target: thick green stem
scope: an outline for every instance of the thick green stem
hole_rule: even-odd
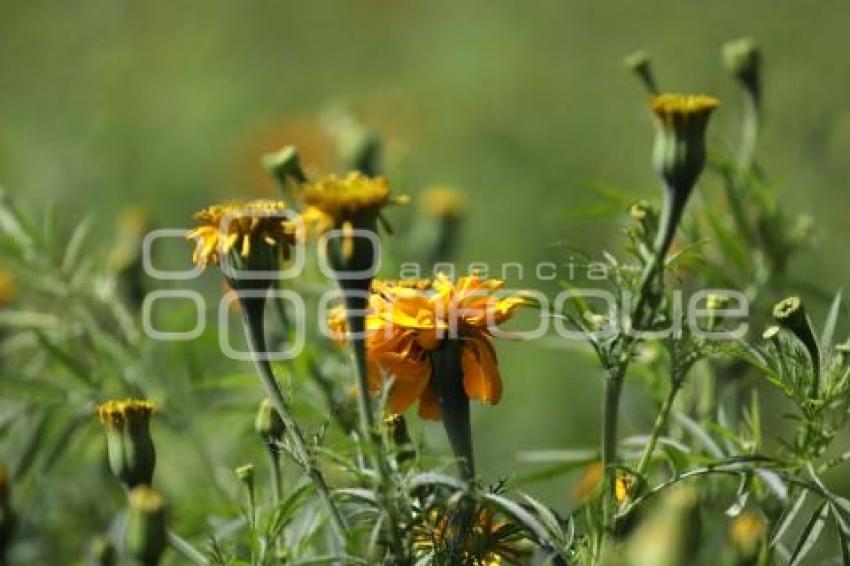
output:
[[[627,364],[624,363],[607,374],[604,384],[602,415],[603,420],[602,451],[601,457],[603,469],[603,526],[606,533],[613,533],[613,524],[616,480],[617,458],[617,436],[619,405],[624,377]]]
[[[325,479],[313,460],[302,432],[294,420],[287,402],[281,392],[269,362],[260,355],[266,352],[263,324],[263,309],[266,297],[242,297],[241,302],[247,338],[259,377],[273,406],[284,422],[286,433],[298,462],[304,469],[328,511],[338,542],[344,546],[346,529],[342,516],[332,499]]]

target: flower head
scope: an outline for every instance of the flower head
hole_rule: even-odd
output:
[[[418,557],[441,563],[440,558],[455,562],[477,566],[494,566],[505,562],[518,564],[525,553],[521,545],[522,539],[515,527],[504,521],[497,521],[492,511],[485,508],[478,510],[472,518],[471,529],[461,524],[464,514],[458,510],[434,508],[424,514],[422,520],[415,524],[412,530],[413,548]]]
[[[764,519],[760,513],[752,509],[748,509],[739,515],[733,522],[730,529],[730,538],[736,550],[741,557],[751,559],[757,556],[767,533],[767,527]]]
[[[286,205],[283,201],[271,200],[255,200],[244,203],[233,203],[213,205],[196,213],[195,218],[201,222],[200,226],[188,232],[186,238],[195,241],[195,249],[192,260],[201,268],[220,263],[224,257],[233,257],[241,264],[257,270],[270,270],[275,268],[278,257],[289,258],[291,246],[296,242],[296,224],[289,218],[285,217]]]
[[[145,400],[128,399],[108,401],[100,405],[96,409],[105,430],[107,441],[107,453],[110,467],[114,474],[130,489],[138,485],[150,485],[155,467],[156,455],[149,429],[150,416],[154,409],[153,404]]]
[[[344,176],[330,175],[313,183],[303,185],[300,198],[306,206],[304,212],[305,222],[317,233],[322,233],[333,228],[341,228],[346,223],[357,224],[356,219],[365,216],[374,216],[391,201],[390,184],[385,177],[370,177],[355,171]]]
[[[429,387],[432,370],[431,353],[438,349],[442,341],[447,338],[459,341],[464,390],[467,396],[489,404],[497,404],[501,398],[502,385],[494,349],[490,341],[491,329],[512,317],[525,300],[520,294],[499,298],[494,293],[503,287],[503,282],[495,280],[482,280],[476,274],[461,278],[455,283],[442,275],[431,282],[429,290],[421,290],[422,282],[416,288],[380,281],[373,281],[366,324],[366,341],[370,389],[374,392],[380,391],[387,376],[393,379],[388,398],[389,410],[400,414],[418,399],[420,416],[439,420],[440,412],[436,397]],[[329,329],[341,335],[347,328],[342,308],[333,311],[329,320]]]

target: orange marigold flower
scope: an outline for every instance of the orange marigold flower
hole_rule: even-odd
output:
[[[429,290],[423,291],[421,282],[412,287],[375,280],[372,284],[366,326],[366,342],[370,390],[380,392],[387,375],[393,379],[388,399],[389,411],[400,414],[418,399],[420,417],[437,420],[441,417],[436,396],[429,387],[432,370],[430,354],[447,337],[461,341],[461,361],[464,389],[468,397],[490,404],[499,403],[502,393],[502,382],[494,349],[490,341],[492,326],[507,321],[526,300],[520,295],[499,298],[494,293],[503,287],[503,281],[481,279],[475,273],[454,283],[442,275],[431,282]],[[331,313],[328,326],[336,336],[343,337],[346,330],[345,312],[340,306]]]
[[[186,236],[188,240],[195,240],[195,250],[193,254],[193,261],[202,268],[219,263],[221,257],[233,252],[243,259],[249,258],[258,245],[266,246],[268,250],[279,249],[283,258],[288,260],[290,248],[296,241],[296,225],[292,220],[283,216],[286,206],[283,201],[262,199],[241,203],[232,203],[213,205],[196,213],[195,218],[203,224],[188,232]]]

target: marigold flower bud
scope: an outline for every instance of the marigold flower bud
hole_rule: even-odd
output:
[[[252,488],[254,482],[255,474],[255,467],[251,464],[246,464],[235,469],[234,472],[238,479],[244,483],[250,488]]]
[[[762,53],[755,41],[751,38],[743,38],[731,41],[723,45],[722,52],[723,63],[729,71],[755,99],[759,100],[761,87],[760,80],[760,73],[762,62]]]
[[[283,437],[285,430],[285,426],[283,421],[279,414],[274,408],[270,400],[266,398],[261,401],[256,415],[255,422],[255,430],[260,437],[267,443],[278,441]]]
[[[156,457],[154,445],[149,430],[150,416],[154,408],[152,403],[144,400],[129,399],[121,401],[109,401],[98,406],[97,410],[106,434],[108,459],[111,470],[128,489],[141,485],[150,485],[155,467]]]
[[[655,167],[665,184],[667,191],[665,206],[656,244],[659,255],[665,254],[672,240],[690,194],[697,179],[704,168],[706,157],[705,134],[711,113],[720,104],[717,99],[703,95],[662,94],[654,97],[651,102],[651,107],[656,123],[656,135],[653,153],[653,159]]]
[[[776,304],[773,310],[773,317],[779,325],[793,333],[805,347],[811,359],[814,375],[814,379],[811,392],[812,397],[817,397],[819,389],[818,383],[820,368],[820,350],[811,323],[808,317],[804,306],[800,298],[796,296],[792,296],[785,299]]]
[[[301,167],[299,153],[296,147],[291,145],[287,145],[276,152],[265,154],[262,158],[262,165],[266,172],[277,180],[282,186],[286,185],[288,178],[300,183],[306,182],[307,179]]]
[[[125,536],[125,546],[128,556],[145,566],[154,566],[158,563],[167,544],[167,521],[165,500],[159,492],[147,486],[138,486],[129,493],[129,508]]]
[[[651,67],[651,57],[646,51],[640,50],[630,54],[624,58],[624,66],[635,74],[650,94],[656,95],[659,91]]]

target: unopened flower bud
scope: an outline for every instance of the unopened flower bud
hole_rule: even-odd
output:
[[[141,485],[150,485],[155,467],[156,455],[149,428],[150,416],[154,408],[152,403],[144,400],[129,399],[121,401],[109,401],[98,406],[97,410],[106,434],[108,459],[111,470],[128,489]]]
[[[762,54],[756,42],[751,38],[742,38],[725,43],[722,49],[722,59],[727,69],[758,102],[760,95],[760,73],[762,61]]]
[[[160,559],[167,544],[167,521],[165,500],[159,492],[147,486],[138,486],[129,493],[129,509],[125,534],[125,546],[127,555],[144,566],[156,566]]]
[[[820,368],[820,352],[811,323],[808,317],[804,306],[800,298],[796,296],[792,296],[785,299],[776,304],[773,310],[773,317],[778,324],[789,331],[797,337],[807,350],[812,362],[814,377],[811,393],[812,397],[817,397],[819,389],[818,383]]]
[[[244,483],[249,489],[253,489],[254,482],[255,476],[255,467],[251,464],[246,464],[235,469],[234,472],[238,479]]]
[[[268,174],[273,177],[282,187],[286,187],[289,179],[299,183],[306,182],[307,179],[301,167],[299,154],[297,148],[291,145],[287,145],[278,151],[263,155],[262,160],[262,165]]]
[[[767,530],[764,518],[755,510],[750,509],[743,512],[732,523],[729,535],[736,555],[736,564],[743,565],[756,564],[760,553],[765,541]]]
[[[649,93],[653,95],[657,95],[659,91],[651,67],[651,57],[646,51],[640,50],[630,54],[624,58],[624,66],[636,75]]]
[[[274,408],[270,400],[266,398],[261,401],[256,415],[255,422],[255,430],[260,437],[267,443],[279,441],[283,437],[285,430],[285,425],[279,414]]]
[[[656,170],[664,182],[667,192],[663,214],[656,244],[657,251],[662,257],[669,247],[694,184],[704,168],[706,159],[705,134],[711,113],[719,104],[718,100],[710,96],[700,95],[663,94],[654,97],[650,103],[656,124],[656,135],[653,153],[653,159]]]
[[[420,204],[424,214],[434,218],[438,223],[437,230],[429,256],[429,260],[432,265],[437,263],[451,261],[454,256],[458,243],[466,202],[464,195],[451,187],[435,186],[426,190],[421,197]]]
[[[117,552],[115,547],[109,538],[105,536],[97,536],[92,541],[89,548],[86,564],[93,566],[114,566],[117,562]]]

